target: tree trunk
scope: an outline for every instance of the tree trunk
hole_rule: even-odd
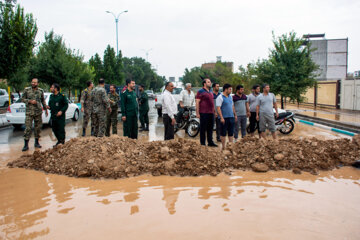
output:
[[[284,109],[284,98],[281,94],[281,109]]]

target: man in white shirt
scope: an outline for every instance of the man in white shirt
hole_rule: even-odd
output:
[[[192,87],[190,83],[187,83],[185,86],[185,90],[182,90],[180,94],[180,100],[179,104],[180,106],[179,111],[177,115],[177,123],[180,123],[185,109],[183,108],[187,108],[194,107],[195,105],[195,96],[193,92],[192,90],[191,92],[191,87]]]
[[[162,95],[162,106],[163,120],[165,131],[164,136],[164,140],[169,140],[174,139],[174,126],[176,121],[175,120],[175,116],[177,112],[177,105],[173,96],[172,93],[174,86],[172,82],[167,82],[165,85],[165,89]]]

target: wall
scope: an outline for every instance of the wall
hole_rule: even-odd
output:
[[[341,107],[342,109],[355,110],[360,110],[360,79],[354,80],[349,80],[343,79],[341,82]]]
[[[326,81],[318,82],[317,86],[313,88],[309,88],[306,93],[302,95],[304,97],[304,101],[303,103],[315,106],[321,106],[326,107],[339,108],[339,93],[340,89],[339,87],[340,83],[339,79],[338,81]]]

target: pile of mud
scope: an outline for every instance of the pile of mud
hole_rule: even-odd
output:
[[[190,176],[211,175],[215,176],[221,172],[230,173],[233,169],[251,170],[265,172],[269,170],[291,170],[295,173],[306,171],[315,174],[320,170],[330,170],[336,167],[350,165],[360,158],[360,136],[355,136],[353,140],[345,139],[330,140],[308,139],[283,139],[276,141],[264,140],[248,137],[234,144],[228,144],[226,150],[221,152],[219,148],[205,147],[194,141],[180,138],[175,140],[167,141],[143,142],[121,137],[115,135],[108,138],[75,138],[58,147],[41,152],[36,150],[32,155],[25,155],[7,165],[11,167],[29,168],[52,173],[78,177],[109,178],[120,178],[136,176],[141,174]]]

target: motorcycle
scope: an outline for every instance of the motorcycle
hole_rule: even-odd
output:
[[[275,122],[276,130],[280,131],[283,134],[289,134],[294,130],[295,124],[294,113],[290,112],[281,112],[283,113],[279,113],[279,117],[275,119]],[[249,124],[246,129],[248,133],[250,133],[250,129]],[[258,127],[258,123],[255,127],[255,130],[257,130],[259,126]]]
[[[181,120],[179,123],[176,123],[174,131],[176,132],[182,129],[184,129],[187,134],[191,137],[195,137],[198,135],[200,128],[200,121],[196,116],[196,114],[195,107],[185,107],[184,110]],[[177,116],[174,117],[177,118]]]

